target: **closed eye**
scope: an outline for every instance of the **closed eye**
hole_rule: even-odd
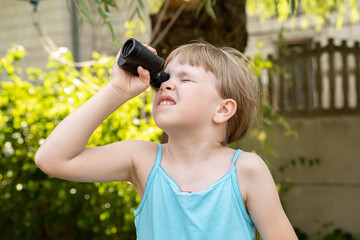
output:
[[[180,81],[185,82],[190,82],[192,80],[187,79],[183,79]]]

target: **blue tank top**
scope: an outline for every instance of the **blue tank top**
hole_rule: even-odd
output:
[[[217,240],[221,239],[232,240],[251,240],[255,239],[255,234],[253,222],[247,212],[241,196],[236,173],[235,162],[241,150],[237,150],[233,157],[231,170],[220,179],[201,192],[182,192],[177,184],[166,172],[160,165],[162,154],[162,145],[158,143],[158,150],[155,163],[149,175],[146,185],[143,197],[138,208],[134,211],[137,240]]]

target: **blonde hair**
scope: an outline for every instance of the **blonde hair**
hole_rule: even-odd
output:
[[[252,73],[247,66],[246,62],[249,63],[246,57],[239,51],[230,47],[217,47],[204,41],[197,41],[186,44],[179,47],[172,51],[166,60],[165,67],[173,58],[178,57],[180,64],[188,64],[192,66],[203,67],[206,71],[210,71],[215,75],[219,82],[217,88],[222,98],[235,100],[237,104],[237,109],[235,114],[230,118],[228,122],[226,138],[222,144],[225,145],[243,138],[249,129],[257,109],[259,96],[258,91],[258,84]]]

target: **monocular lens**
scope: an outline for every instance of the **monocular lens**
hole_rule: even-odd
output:
[[[130,54],[134,47],[134,45],[133,41],[127,41],[127,42],[123,47],[122,51],[122,55],[126,57],[127,56]]]

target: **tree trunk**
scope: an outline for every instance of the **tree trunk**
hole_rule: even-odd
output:
[[[216,20],[210,17],[204,6],[196,18],[196,10],[203,0],[192,0],[187,2],[179,0],[166,0],[162,8],[166,8],[166,1],[170,1],[166,10],[164,17],[160,19],[162,9],[157,13],[151,16],[153,30],[157,22],[162,21],[158,32],[164,30],[171,20],[176,17],[176,13],[180,8],[185,7],[175,22],[164,37],[159,40],[155,47],[158,49],[158,54],[163,57],[166,57],[171,50],[175,47],[196,39],[202,39],[214,44],[217,45],[233,47],[243,52],[245,50],[247,43],[246,16],[245,8],[246,0],[217,0],[213,8],[216,15]],[[157,33],[154,38],[155,39],[160,36]]]

